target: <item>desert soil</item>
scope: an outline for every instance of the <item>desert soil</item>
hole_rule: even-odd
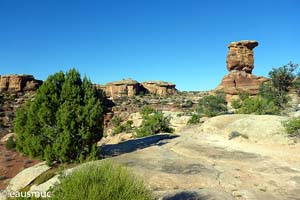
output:
[[[28,167],[30,167],[38,163],[40,161],[31,159],[26,156],[21,155],[15,151],[10,151],[5,148],[5,144],[1,142],[0,143],[0,178],[1,176],[0,183],[0,190],[5,189],[10,179],[24,169]]]

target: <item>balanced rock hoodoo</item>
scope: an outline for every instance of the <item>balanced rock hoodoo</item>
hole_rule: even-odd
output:
[[[233,95],[237,95],[241,92],[245,92],[251,95],[256,95],[259,90],[259,85],[264,82],[268,81],[268,79],[264,77],[252,75],[252,71],[254,67],[254,54],[253,49],[258,46],[258,42],[253,40],[241,40],[243,41],[233,42],[228,45],[229,51],[227,57],[226,64],[227,62],[227,68],[229,72],[223,79],[220,85],[215,90],[222,90],[229,96]]]

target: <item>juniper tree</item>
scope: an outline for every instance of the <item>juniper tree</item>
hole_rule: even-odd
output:
[[[48,77],[47,79],[37,91],[33,101],[29,101],[21,108],[18,111],[15,119],[14,128],[17,135],[17,150],[32,157],[38,157],[45,160],[49,163],[53,161],[61,162],[68,162],[79,161],[79,159],[86,158],[95,153],[95,143],[101,139],[103,135],[103,126],[104,96],[103,92],[95,89],[89,79],[84,76],[83,81],[78,71],[71,69],[67,73],[59,72]]]

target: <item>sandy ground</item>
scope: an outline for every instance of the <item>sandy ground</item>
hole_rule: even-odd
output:
[[[30,159],[29,157],[20,155],[20,154],[15,151],[10,151],[5,148],[5,144],[4,143],[0,143],[0,178],[1,176],[0,185],[0,189],[5,189],[10,179],[20,172],[21,171],[26,168],[34,165],[38,163],[39,162],[38,160]]]

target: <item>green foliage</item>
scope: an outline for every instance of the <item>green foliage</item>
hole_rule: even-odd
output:
[[[200,116],[197,114],[193,114],[191,118],[188,120],[187,124],[196,124],[200,123]]]
[[[111,121],[112,126],[114,126],[115,127],[120,125],[121,123],[121,117],[119,116],[115,116],[111,119],[110,123]]]
[[[128,133],[132,131],[132,129],[133,121],[131,120],[126,121],[124,124],[121,124],[121,117],[117,116],[116,116],[112,118],[111,123],[114,126],[112,130],[112,134],[114,135],[118,134],[122,132],[124,132]]]
[[[283,121],[283,125],[285,129],[285,130],[290,137],[298,137],[299,139],[300,135],[300,119],[299,117],[297,118],[291,118],[291,119],[284,122]]]
[[[268,101],[267,99],[259,97],[252,97],[254,98],[249,98],[244,100],[240,108],[237,112],[237,113],[242,114],[257,114],[261,115],[266,114],[278,114],[279,112],[279,110],[277,106],[272,101]]]
[[[142,116],[147,116],[153,113],[155,113],[155,109],[149,106],[144,106],[141,110],[140,112]]]
[[[296,77],[296,73],[298,66],[298,64],[294,64],[291,62],[288,63],[288,64],[278,68],[274,68],[269,72],[269,76],[271,79],[272,86],[281,92],[288,92],[290,87],[293,85],[293,82],[292,82],[295,78]]]
[[[51,169],[43,173],[34,180],[33,184],[35,185],[39,185],[49,180],[56,175],[56,173],[57,169],[55,168],[53,169]]]
[[[9,137],[5,144],[6,149],[8,150],[12,150],[16,148],[16,144],[15,140],[12,136],[10,137]]]
[[[270,83],[264,83],[266,84],[261,84],[259,88],[259,92],[258,95],[263,98],[268,100],[269,102],[273,102],[278,109],[283,109],[288,102],[289,101],[289,97],[287,96],[287,92],[282,90],[278,90],[278,88],[276,88]]]
[[[225,99],[225,95],[224,93],[219,91],[214,95],[207,95],[203,97],[203,98],[199,100],[199,105],[198,112],[203,113],[207,116],[210,117],[215,116],[226,113],[227,112],[227,108]]]
[[[294,78],[299,77],[299,74],[297,74],[298,66],[297,64],[294,64],[290,62],[288,64],[278,68],[273,68],[269,73],[270,81],[260,86],[259,91],[259,95],[269,101],[273,101],[276,106],[280,109],[282,109],[285,107],[289,100],[287,93],[292,86],[296,87],[296,91],[300,91],[299,86],[300,88],[300,83]]]
[[[246,92],[242,91],[239,91],[238,94],[241,101],[245,101],[244,100],[249,98],[250,96],[250,94]]]
[[[124,123],[126,124],[121,125],[124,127],[124,131],[127,133],[131,132],[132,131],[133,121],[131,120],[129,120]]]
[[[61,184],[55,186],[52,190],[52,198],[50,199],[56,200],[65,199],[80,200],[84,199],[93,200],[99,200],[97,199],[106,200],[129,200],[133,199],[140,200],[147,200],[154,199],[150,191],[144,185],[143,181],[131,173],[125,168],[120,166],[115,166],[108,162],[88,164],[74,171],[72,174],[65,177],[61,180]]]
[[[102,138],[103,132],[103,102],[105,98],[103,92],[95,89],[90,80],[84,77],[82,81],[80,75],[74,68],[66,73],[60,72],[48,77],[47,79],[36,92],[34,100],[26,103],[17,113],[14,124],[14,129],[17,134],[17,150],[32,157],[38,157],[47,161],[48,164],[54,161],[61,163],[68,162],[79,161],[79,158],[87,158],[93,151],[93,145]]]
[[[162,112],[155,111],[155,110],[150,107],[146,106],[142,109],[141,114],[142,112],[142,123],[140,127],[136,129],[135,130],[135,134],[137,138],[148,136],[156,134],[160,132],[164,132],[171,133],[174,131],[170,126],[169,128],[170,121],[170,117],[166,116],[164,116]]]
[[[242,101],[238,99],[236,99],[231,102],[231,106],[235,109],[239,109],[242,105]]]
[[[294,87],[296,92],[299,97],[300,95],[300,77],[298,74],[298,76],[293,82],[293,87]]]

